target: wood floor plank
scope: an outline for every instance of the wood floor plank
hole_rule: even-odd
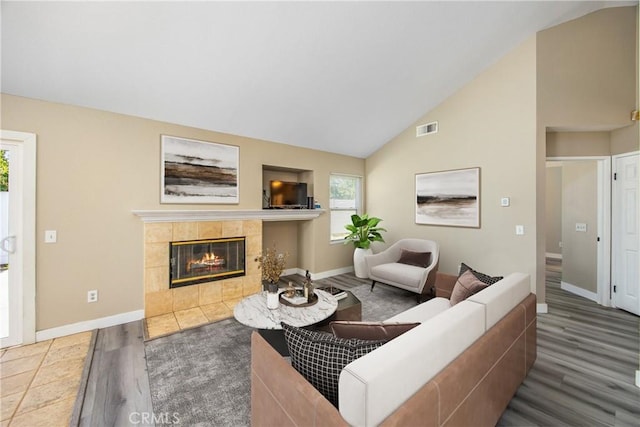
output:
[[[562,290],[560,286],[561,262],[548,260],[546,281],[548,313],[538,314],[537,335],[538,350],[536,362],[499,421],[499,426],[517,426],[528,425],[551,426],[567,425],[578,426],[640,426],[640,390],[635,384],[634,374],[638,367],[638,356],[640,352],[640,319],[636,316],[621,310],[600,306],[594,302]]]
[[[143,326],[141,320],[100,330],[98,334],[92,367],[88,380],[85,401],[80,419],[80,426],[117,426],[130,425],[141,419],[142,413],[150,416],[153,412],[146,365],[143,340]]]

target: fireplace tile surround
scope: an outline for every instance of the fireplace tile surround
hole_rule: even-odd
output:
[[[161,329],[167,324],[177,322],[182,329],[199,324],[232,316],[233,308],[238,301],[261,290],[261,274],[257,263],[252,261],[262,252],[262,221],[257,219],[249,220],[167,222],[150,222],[144,224],[144,279],[145,315],[149,328],[157,326]],[[246,275],[239,277],[169,289],[169,242],[174,241],[223,238],[246,236]]]

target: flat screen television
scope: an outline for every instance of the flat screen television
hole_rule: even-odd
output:
[[[275,180],[270,182],[270,208],[307,208],[307,183],[276,181]]]

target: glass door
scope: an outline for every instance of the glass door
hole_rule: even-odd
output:
[[[20,146],[3,141],[0,145],[0,347],[6,347],[22,343],[22,294],[21,279],[18,271],[13,269],[20,264],[16,232],[15,225],[18,205],[16,202],[20,196],[19,192],[20,188],[18,180],[20,175],[16,170],[20,165]]]

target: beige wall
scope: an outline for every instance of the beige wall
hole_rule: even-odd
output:
[[[562,238],[562,168],[558,165],[552,165],[546,167],[546,252],[552,254],[562,254],[562,248],[561,246]]]
[[[632,125],[617,129],[611,132],[611,154],[614,155],[637,151],[640,150],[640,127],[637,121]]]
[[[562,281],[597,294],[597,161],[572,161],[563,163],[562,170],[562,226],[563,262]],[[576,223],[587,223],[587,232],[576,232]]]
[[[545,206],[546,132],[548,128],[566,129],[587,131],[601,129],[614,129],[630,126],[630,112],[637,107],[638,78],[637,67],[638,50],[637,27],[638,18],[636,6],[603,9],[570,22],[537,33],[537,140],[536,161],[537,191],[536,222],[538,230],[536,256],[538,301],[544,295],[545,233]]]
[[[2,129],[37,133],[38,138],[37,167],[37,290],[37,330],[143,309],[143,222],[131,212],[136,209],[260,209],[262,205],[262,164],[314,171],[313,183],[316,199],[324,206],[328,206],[329,192],[329,173],[336,172],[364,175],[364,160],[312,150],[84,108],[38,101],[2,94]],[[159,200],[160,156],[160,134],[167,134],[240,146],[240,203],[236,205],[160,205]],[[301,230],[307,246],[298,256],[300,267],[319,272],[352,266],[352,248],[329,244],[329,214],[323,214],[317,219],[294,227]],[[58,244],[44,244],[41,237],[47,229],[58,230]],[[86,303],[87,290],[99,289],[99,303]]]
[[[595,156],[606,156],[626,153],[639,150],[638,126],[637,121],[633,124],[616,129],[612,131],[602,132],[547,132],[546,137],[546,143],[547,157]]]
[[[547,157],[593,156],[607,156],[611,154],[610,141],[610,132],[547,132],[546,141]]]
[[[271,248],[275,245],[278,253],[288,253],[286,264],[286,269],[300,267],[298,259],[298,231],[299,223],[292,221],[263,222],[263,246],[266,248]]]
[[[440,245],[440,271],[456,274],[459,262],[464,262],[481,271],[494,275],[521,271],[532,275],[535,283],[535,158],[536,140],[535,63],[536,43],[533,37],[511,52],[436,108],[428,113],[370,157],[366,162],[367,174],[366,209],[370,214],[383,218],[388,232],[385,236],[388,244],[405,237],[415,237],[436,240]],[[477,229],[422,225],[415,224],[415,174],[471,167],[481,167],[481,227]],[[428,136],[415,138],[415,125],[432,121],[439,121],[439,132]],[[515,227],[518,223],[525,226],[525,236],[515,236]],[[500,197],[511,197],[511,207],[500,207]],[[385,245],[374,245],[375,252]]]
[[[603,9],[575,20],[553,27],[538,33],[538,103],[543,106],[542,115],[546,126],[566,127],[581,130],[591,130],[602,126],[609,129],[630,125],[630,112],[636,108],[636,55],[637,51],[636,26],[636,7],[619,7]]]

